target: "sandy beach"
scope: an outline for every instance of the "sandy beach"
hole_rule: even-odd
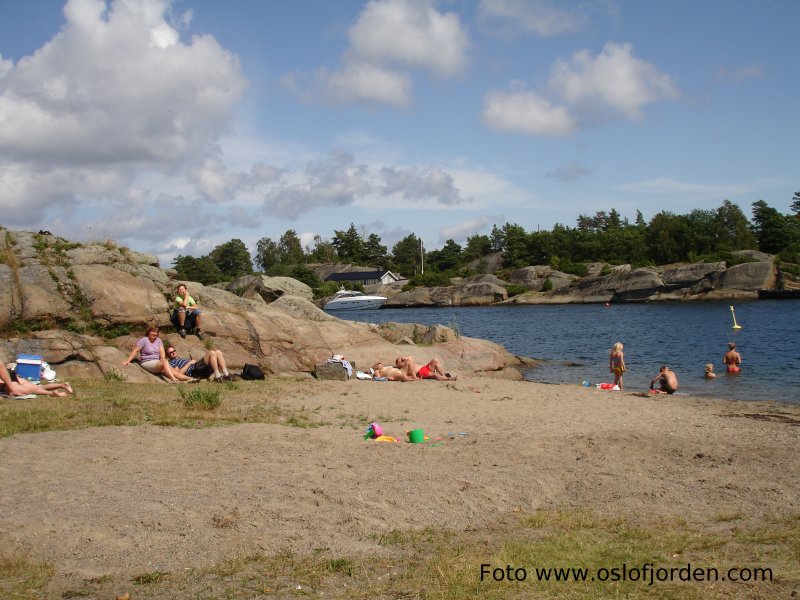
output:
[[[602,515],[621,515],[643,524],[665,516],[710,523],[720,513],[741,513],[745,521],[800,512],[800,470],[796,454],[800,437],[800,405],[725,401],[684,396],[643,397],[570,385],[549,385],[466,376],[455,382],[281,381],[279,394],[264,401],[312,414],[322,426],[305,429],[284,424],[252,424],[194,429],[155,426],[111,427],[17,435],[0,440],[0,541],[4,547],[47,561],[56,568],[53,589],[64,589],[85,579],[156,571],[170,572],[204,565],[246,552],[307,552],[324,547],[346,555],[386,552],[375,540],[375,532],[432,526],[462,529],[494,523],[510,513],[563,506],[589,508]],[[364,429],[369,421],[377,421],[401,443],[365,442]],[[418,446],[405,442],[405,431],[422,427],[430,440]],[[255,396],[259,383],[245,383]]]

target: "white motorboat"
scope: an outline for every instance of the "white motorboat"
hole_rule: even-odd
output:
[[[372,295],[366,295],[362,292],[351,290],[341,290],[336,293],[334,298],[325,304],[325,310],[357,310],[378,309],[387,301],[387,297]]]

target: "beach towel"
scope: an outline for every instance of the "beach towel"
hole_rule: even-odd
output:
[[[19,400],[30,399],[34,399],[38,396],[34,394],[28,394],[19,396],[15,396],[8,394],[4,393],[0,393],[0,398],[12,399]]]

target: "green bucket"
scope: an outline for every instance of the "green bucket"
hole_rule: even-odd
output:
[[[424,429],[413,429],[408,432],[408,438],[410,443],[417,444],[424,442]]]

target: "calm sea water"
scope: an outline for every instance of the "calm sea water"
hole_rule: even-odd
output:
[[[783,301],[748,301],[734,304],[736,320],[743,328],[734,331],[730,303],[712,302],[605,305],[510,306],[497,307],[388,309],[332,313],[341,318],[378,323],[393,321],[457,327],[462,335],[486,339],[499,343],[515,354],[548,360],[545,365],[524,373],[528,380],[549,383],[614,382],[608,367],[608,351],[614,342],[622,341],[628,370],[624,378],[626,391],[646,390],[662,364],[668,364],[678,375],[681,393],[732,399],[771,400],[800,403],[800,301]],[[727,376],[721,360],[729,341],[735,341],[742,356],[742,373]],[[711,380],[704,379],[704,365],[713,361],[718,377]]]

